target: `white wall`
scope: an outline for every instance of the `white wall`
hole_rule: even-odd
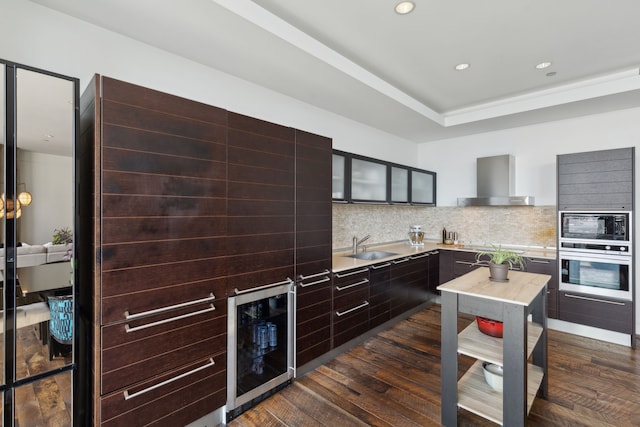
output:
[[[344,118],[226,74],[132,40],[25,0],[0,0],[0,58],[80,78],[82,91],[95,73],[127,81],[262,119],[316,133],[333,138],[334,148],[417,167],[417,144]]]
[[[480,134],[448,140],[444,143],[433,142],[421,144],[419,148],[420,167],[437,171],[438,177],[437,202],[439,206],[456,206],[457,197],[472,196],[476,194],[475,158],[503,154],[513,154],[516,158],[516,195],[534,195],[537,206],[556,205],[556,155],[577,152],[640,146],[640,108],[619,111],[517,128],[496,132]],[[636,304],[636,332],[640,331],[640,304]],[[640,170],[639,165],[640,149],[636,148],[636,171]],[[640,185],[635,184],[635,199],[639,201]],[[640,273],[640,257],[636,256],[635,271]],[[640,294],[640,280],[636,279],[636,299]],[[634,250],[640,250],[637,244]]]
[[[640,107],[608,113],[558,121],[451,139],[420,144],[419,149],[420,167],[438,172],[437,205],[442,206],[455,206],[459,197],[476,196],[476,158],[480,157],[505,154],[513,154],[516,160],[516,195],[525,196],[535,196],[535,205],[546,206],[556,205],[556,155],[570,153],[636,146],[640,146]],[[640,186],[636,186],[636,191],[640,191]]]

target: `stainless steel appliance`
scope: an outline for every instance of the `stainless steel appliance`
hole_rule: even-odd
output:
[[[621,211],[593,212],[587,211],[560,211],[558,220],[559,240],[558,255],[560,290],[627,300],[632,300],[633,246],[631,220],[631,211]]]
[[[592,241],[600,242],[607,241],[613,244],[627,243],[631,242],[631,212],[627,211],[595,212],[575,211],[559,211],[559,219],[560,243],[579,243],[584,240],[589,242]]]
[[[424,232],[422,231],[422,227],[419,225],[412,225],[408,234],[409,236],[409,243],[413,246],[424,246],[424,241],[423,243],[424,236]]]
[[[245,291],[236,291],[236,295],[228,298],[228,342],[227,365],[227,420],[232,419],[275,391],[289,383],[294,376],[294,337],[295,291],[294,282],[289,279],[287,281]]]
[[[626,300],[632,300],[631,280],[632,276],[632,257],[627,255],[620,255],[596,254],[588,255],[584,253],[576,252],[560,251],[559,256],[560,279],[559,290],[616,298]]]

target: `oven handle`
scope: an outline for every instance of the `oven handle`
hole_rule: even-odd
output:
[[[604,303],[623,306],[625,305],[625,303],[600,299],[575,295],[564,293],[565,297],[584,300],[595,302]]]
[[[287,278],[287,280],[281,282],[273,283],[265,285],[244,290],[240,290],[237,288],[234,289],[235,295],[239,295],[256,291],[269,288],[287,284],[289,284],[293,285],[295,283],[289,278]]]

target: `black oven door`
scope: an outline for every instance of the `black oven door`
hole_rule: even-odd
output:
[[[619,241],[630,241],[630,216],[629,212],[601,212],[597,213],[593,212],[589,213],[585,212],[560,212],[560,222],[561,238],[566,239],[583,239],[596,240]]]
[[[632,269],[632,258],[628,256],[613,256],[609,255],[601,256],[586,255],[561,252],[559,258],[560,276],[561,280],[559,286],[560,290],[570,291],[616,298],[631,300],[630,280]]]

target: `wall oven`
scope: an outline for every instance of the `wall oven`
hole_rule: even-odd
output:
[[[558,255],[560,290],[627,300],[632,300],[633,248],[631,221],[632,216],[630,211],[591,212],[587,211],[560,211],[558,220],[559,240]]]
[[[631,281],[632,273],[632,257],[627,255],[622,256],[597,254],[589,255],[582,253],[559,251],[559,258],[560,278],[559,289],[561,290],[628,300],[632,299]]]
[[[227,365],[227,421],[234,418],[275,391],[287,385],[294,376],[294,340],[295,291],[294,282],[289,279],[286,281],[244,291],[236,291],[236,295],[228,298],[228,342]]]

